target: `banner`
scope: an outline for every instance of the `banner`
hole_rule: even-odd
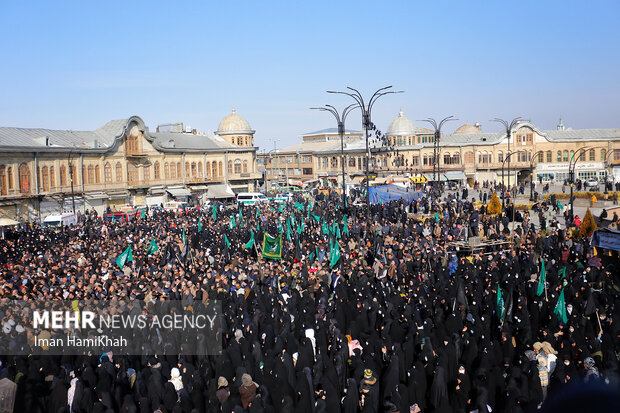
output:
[[[281,259],[282,255],[282,234],[280,234],[275,238],[270,236],[269,234],[265,233],[264,235],[262,251],[262,255],[267,258],[276,259]]]

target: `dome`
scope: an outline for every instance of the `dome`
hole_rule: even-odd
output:
[[[398,116],[391,122],[386,132],[386,136],[411,136],[416,134],[417,128],[411,120],[404,116],[402,109],[401,109]]]
[[[453,134],[477,134],[482,133],[481,126],[480,122],[476,122],[474,126],[468,123],[465,124],[456,129]]]
[[[246,119],[237,114],[235,108],[233,108],[232,113],[226,116],[220,123],[217,130],[218,134],[225,134],[231,132],[237,133],[242,132],[249,134],[253,133],[249,124]]]

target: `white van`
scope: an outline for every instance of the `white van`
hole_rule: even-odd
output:
[[[254,205],[257,203],[263,203],[268,202],[268,198],[264,194],[260,193],[238,193],[237,196],[237,203],[244,205]]]
[[[71,213],[64,213],[60,214],[56,214],[47,216],[43,221],[43,226],[62,226],[77,225],[77,219],[75,214]]]
[[[170,201],[165,203],[164,204],[164,210],[172,211],[177,212],[181,211],[184,209],[189,207],[189,204],[185,202],[177,201]]]

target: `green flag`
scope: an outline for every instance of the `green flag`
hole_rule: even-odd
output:
[[[236,223],[235,220],[234,215],[232,215],[229,222],[229,227],[230,229],[234,229],[236,227]]]
[[[217,220],[217,209],[215,203],[213,203],[212,210],[212,216],[214,220]]]
[[[544,258],[542,261],[538,287],[537,291],[537,295],[540,296],[544,292],[544,288],[546,279],[546,271],[545,267]]]
[[[565,265],[558,273],[558,274],[560,277],[560,279],[564,279],[566,276],[566,272],[567,268]]]
[[[561,211],[563,208],[563,206],[561,202],[560,201],[559,199],[557,202],[558,209],[559,208]]]
[[[286,222],[287,240],[290,241],[291,241],[291,235],[290,235],[292,231],[291,224],[290,225],[290,221],[287,217]]]
[[[146,255],[151,255],[155,253],[159,249],[154,238],[152,238],[149,246],[146,252],[148,254]]]
[[[304,205],[297,201],[294,203],[294,207],[299,211],[302,212],[304,209]]]
[[[115,215],[116,214],[112,213],[111,222],[114,223],[115,221]]]
[[[186,237],[185,228],[183,228],[182,233],[182,239],[184,246],[186,243]]]
[[[496,304],[498,317],[501,319],[503,318],[504,306],[504,302],[500,286],[498,284],[497,291],[497,299]]]
[[[311,217],[315,220],[317,221],[315,222],[319,222],[321,221],[321,217],[319,215],[311,214]]]
[[[304,223],[303,218],[302,216],[301,221],[297,229],[298,234],[301,235],[304,229]]]
[[[258,220],[257,223],[257,231],[260,231],[260,220]]]
[[[256,217],[260,217],[260,210],[257,204],[256,213]]]
[[[335,225],[335,235],[337,239],[341,239],[341,234],[339,226],[336,222]]]
[[[245,250],[253,247],[255,243],[254,231],[253,230],[250,231],[251,233],[249,241],[244,245]]]
[[[438,222],[439,222],[439,215],[437,211],[433,217],[433,219],[437,220],[435,221]]]
[[[274,259],[281,259],[282,255],[282,234],[280,234],[276,237],[271,237],[268,233],[264,233],[262,253],[263,257]]]
[[[344,215],[343,220],[344,223],[343,228],[343,233],[348,236],[349,235],[348,220],[347,215]]]
[[[329,235],[329,229],[327,224],[325,220],[323,220],[322,229],[323,234],[325,235]]]
[[[554,309],[554,313],[558,318],[561,321],[565,324],[567,323],[567,313],[565,300],[564,295],[564,289],[562,289],[558,300],[556,305]]]
[[[126,250],[121,254],[119,256],[116,261],[116,263],[122,270],[123,268],[127,262],[133,261],[133,258],[131,246],[128,246]]]
[[[197,227],[199,233],[200,232],[202,231],[201,219],[199,219]]]
[[[145,219],[146,217],[146,211],[143,209],[141,212],[141,219]]]
[[[224,241],[227,248],[230,248],[231,243],[230,242],[226,234],[224,234]]]
[[[239,209],[238,215],[238,219],[240,227],[241,228],[243,228],[243,217],[241,209]]]
[[[341,257],[340,251],[338,243],[334,240],[334,242],[332,243],[329,260],[330,262],[330,268],[332,268],[337,264]]]
[[[315,253],[313,252],[312,251],[309,255],[309,262],[312,263],[314,258]]]

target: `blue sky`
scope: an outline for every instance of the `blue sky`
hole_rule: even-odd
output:
[[[412,120],[453,115],[461,120],[448,125],[448,132],[463,123],[481,121],[484,131],[497,131],[500,126],[487,121],[495,117],[509,118],[522,116],[544,129],[554,128],[561,115],[566,125],[575,128],[620,127],[620,24],[620,1],[312,1],[158,2],[154,1],[54,2],[0,0],[0,41],[3,58],[0,67],[0,125],[93,130],[109,120],[139,115],[152,130],[157,124],[181,121],[199,130],[213,131],[234,106],[256,131],[256,143],[262,148],[274,146],[268,139],[279,139],[279,147],[296,143],[300,134],[336,125],[330,114],[311,111],[307,108],[328,103],[341,107],[349,103],[346,97],[327,95],[324,90],[357,87],[367,96],[381,86],[392,85],[406,93],[382,97],[373,110],[373,121],[384,131],[401,107]],[[346,127],[360,130],[359,112],[351,113]]]

